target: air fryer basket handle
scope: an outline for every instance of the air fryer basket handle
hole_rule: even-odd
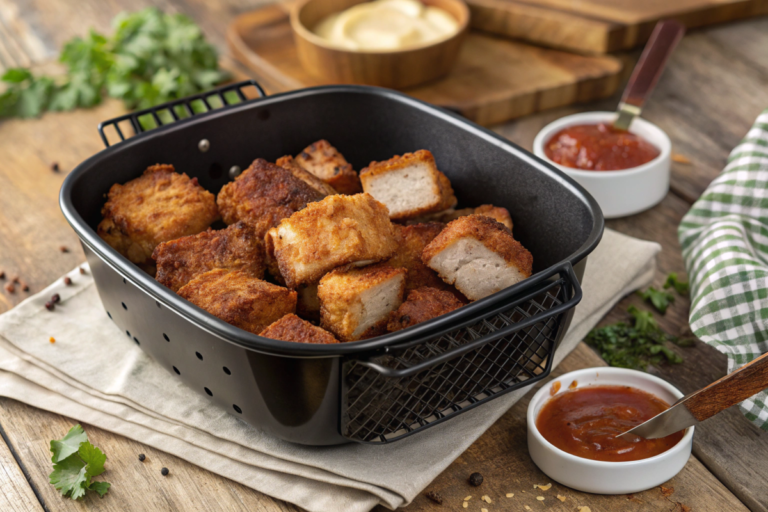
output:
[[[242,90],[247,87],[253,87],[259,92],[259,99],[266,96],[264,89],[255,80],[247,80],[226,85],[198,94],[164,103],[150,108],[134,112],[102,122],[98,125],[98,131],[106,147],[111,146],[105,134],[104,129],[109,126],[113,126],[121,141],[126,139],[118,123],[128,120],[131,123],[135,136],[146,130],[139,118],[150,115],[158,127],[168,123],[162,122],[158,113],[167,112],[173,119],[172,123],[181,120],[176,109],[182,106],[185,113],[184,118],[206,113],[214,109],[208,101],[212,96],[218,98],[224,107],[248,101]],[[196,112],[191,103],[199,100],[206,108],[205,112]],[[237,97],[238,102],[230,102],[225,94],[232,91]]]
[[[408,367],[395,369],[384,366],[374,361],[375,357],[383,355],[381,353],[365,358],[357,359],[357,363],[370,368],[389,378],[400,378],[414,375],[426,369],[477,349],[484,345],[565,312],[579,303],[583,295],[578,279],[575,274],[571,263],[567,261],[549,271],[547,276],[542,276],[541,282],[526,293],[525,297],[534,297],[553,286],[552,277],[559,275],[559,279],[563,284],[562,288],[566,298],[563,302],[547,310],[505,327],[487,335]],[[392,352],[403,348],[407,343],[402,346],[389,346],[387,352]],[[497,307],[493,312],[482,315],[487,318],[496,314]],[[444,332],[449,331],[453,328],[440,330]]]

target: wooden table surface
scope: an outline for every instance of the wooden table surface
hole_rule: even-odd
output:
[[[662,487],[633,495],[611,496],[588,495],[554,484],[550,491],[534,491],[533,485],[550,482],[529,460],[525,438],[525,410],[528,401],[523,399],[429,486],[446,497],[441,508],[420,495],[407,510],[461,510],[463,496],[487,494],[495,498],[491,510],[544,510],[575,511],[578,506],[589,506],[592,511],[657,510],[768,511],[768,434],[750,425],[734,407],[698,426],[693,455],[685,470]],[[729,153],[768,102],[768,18],[760,18],[691,32],[681,43],[643,115],[670,134],[674,152],[686,156],[691,164],[673,163],[672,190],[658,206],[642,214],[608,222],[607,226],[630,235],[662,243],[655,284],[659,286],[668,272],[684,270],[675,230],[683,214],[722,168]],[[145,445],[85,424],[91,440],[109,455],[107,478],[114,486],[105,499],[89,497],[79,502],[62,499],[47,481],[51,469],[48,440],[62,436],[78,419],[52,414],[13,400],[0,399],[0,510],[243,510],[294,511],[298,509]],[[49,114],[38,120],[13,120],[0,122],[0,269],[29,283],[30,292],[0,290],[0,312],[5,311],[84,260],[78,241],[58,210],[57,193],[64,177],[75,165],[101,149],[95,124],[121,112],[120,103],[109,101],[93,110]],[[93,27],[107,32],[111,18],[120,11],[155,4],[170,12],[185,12],[197,21],[210,39],[224,51],[224,32],[230,19],[260,3],[247,0],[69,0],[65,2],[46,0],[0,0],[0,67],[43,64],[56,57],[62,42]],[[691,348],[677,349],[686,360],[680,365],[663,367],[653,371],[688,393],[722,376],[726,370],[725,356],[700,342]],[[549,111],[495,128],[499,133],[528,149],[541,126],[563,115],[582,110],[612,109],[617,98],[603,102]],[[689,302],[679,298],[659,323],[672,334],[686,333]],[[555,373],[604,364],[601,359],[583,343],[565,360]],[[640,303],[636,295],[624,298],[602,322],[606,324],[625,319],[627,306]],[[486,481],[480,490],[468,487],[466,477],[476,470],[484,474]],[[171,467],[171,477],[161,477],[159,468]],[[137,463],[137,453],[148,455],[145,464]],[[51,171],[52,162],[59,162],[61,172]],[[479,500],[467,510],[480,510]],[[72,249],[64,254],[58,248],[63,245]]]

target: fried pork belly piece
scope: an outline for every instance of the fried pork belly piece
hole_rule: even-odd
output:
[[[445,282],[452,284],[470,300],[478,300],[531,277],[533,257],[512,235],[510,230],[500,223],[484,215],[470,215],[453,221],[433,240],[425,248],[422,254],[422,260],[429,267],[436,271]]]
[[[504,208],[488,204],[489,205],[482,205],[476,208],[450,209],[435,213],[413,218],[406,221],[406,225],[431,222],[436,222],[447,223],[452,221],[461,217],[475,214],[488,216],[503,224],[511,230],[514,226],[508,210]]]
[[[408,293],[406,301],[401,304],[399,308],[391,313],[387,328],[388,332],[394,332],[429,320],[448,313],[463,306],[463,302],[450,292],[429,287],[413,289]]]
[[[293,314],[288,314],[270,325],[259,334],[262,336],[271,339],[303,343],[326,344],[340,343],[331,333],[304,320]]]
[[[360,173],[363,190],[386,205],[393,220],[401,220],[447,209],[455,205],[456,200],[448,178],[437,169],[433,156],[428,150],[420,150],[413,153],[407,153],[382,162],[373,162]]]
[[[403,268],[407,270],[406,283],[406,291],[423,287],[431,287],[443,290],[449,290],[456,294],[460,294],[454,287],[444,282],[435,271],[426,266],[422,261],[421,257],[424,249],[444,228],[445,224],[435,222],[403,226],[395,225],[398,249],[394,255],[387,263],[396,268]]]
[[[355,194],[362,191],[359,177],[341,153],[326,140],[319,140],[306,147],[295,159],[296,163],[335,189],[339,194]]]
[[[294,313],[297,299],[296,292],[283,287],[271,284],[254,277],[248,271],[238,270],[215,269],[198,275],[177,291],[178,295],[226,322],[247,331],[258,334],[266,327],[287,314]]]
[[[306,208],[281,221],[279,225],[269,231],[265,240],[267,252],[273,254],[282,277],[288,287],[295,288],[299,285],[317,282],[324,274],[337,267],[352,263],[360,265],[373,263],[389,258],[395,251],[397,247],[393,226],[390,221],[386,207],[367,194],[358,194],[353,196],[341,195],[328,196],[321,201],[309,204]]]
[[[296,177],[300,179],[324,196],[337,194],[338,192],[332,187],[302,167],[298,165],[292,156],[283,156],[276,161],[277,165],[287,169]]]
[[[175,292],[197,275],[217,268],[233,270],[241,269],[250,273],[253,277],[262,278],[264,274],[265,262],[263,244],[254,234],[250,228],[241,221],[222,230],[209,230],[196,234],[159,244],[152,255],[157,265],[156,280]]]
[[[249,168],[233,181],[224,186],[218,194],[217,201],[224,223],[231,224],[242,221],[249,225],[261,239],[267,231],[281,220],[300,210],[310,203],[324,198],[322,194],[300,179],[295,177],[291,171],[261,159],[256,159]]]
[[[387,262],[362,268],[344,267],[330,272],[321,279],[318,288],[318,296],[321,306],[321,326],[335,334],[342,341],[352,341],[376,336],[385,332],[390,313],[399,307],[403,299],[406,269],[393,269]]]
[[[152,254],[158,244],[203,231],[219,217],[214,196],[198,184],[197,178],[190,179],[186,174],[176,173],[172,165],[158,164],[147,168],[141,176],[122,185],[116,184],[110,188],[107,201],[102,209],[102,220],[97,228],[97,234],[111,246],[134,263],[148,267],[153,266]]]

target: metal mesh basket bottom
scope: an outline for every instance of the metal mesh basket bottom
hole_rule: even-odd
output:
[[[566,312],[543,319],[539,322],[408,377],[391,378],[353,360],[345,363],[343,376],[345,391],[343,399],[345,408],[342,418],[342,434],[347,438],[366,443],[387,443],[405,436],[487,400],[494,395],[530,384],[546,375],[551,356],[555,348],[560,325]],[[377,364],[394,369],[407,368],[490,334],[520,321],[545,312],[562,303],[562,285],[557,285],[526,301],[485,319],[397,353],[382,356],[372,360]]]

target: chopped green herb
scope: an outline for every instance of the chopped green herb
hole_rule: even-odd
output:
[[[65,44],[59,59],[67,68],[66,75],[56,79],[49,77],[36,77],[26,68],[11,68],[1,77],[7,88],[0,96],[0,117],[36,117],[48,110],[70,110],[80,107],[90,107],[100,103],[104,94],[123,100],[127,109],[146,108],[204,91],[227,79],[227,73],[219,69],[216,50],[205,38],[198,26],[186,16],[165,14],[155,8],[149,8],[133,13],[121,13],[113,20],[114,34],[110,38],[92,31],[84,38],[76,37]]]
[[[692,344],[693,340],[680,340],[663,332],[650,311],[641,310],[633,306],[629,306],[628,311],[632,318],[632,325],[622,322],[591,330],[585,340],[587,344],[597,349],[604,360],[611,366],[643,370],[647,371],[648,366],[657,366],[663,362],[678,364],[682,362],[682,358],[667,346],[667,341],[685,346]]]
[[[645,300],[650,302],[659,313],[665,314],[667,309],[672,302],[674,302],[675,298],[671,293],[663,290],[657,290],[653,287],[649,287],[646,291],[640,291],[636,292]]]
[[[88,490],[93,490],[103,497],[108,491],[112,484],[101,481],[91,481],[91,478],[102,474],[105,470],[106,455],[88,441],[87,436],[80,425],[76,425],[60,440],[52,440],[50,446],[54,471],[49,475],[50,483],[65,496],[75,499],[81,499]]]
[[[678,280],[678,276],[677,273],[670,273],[667,278],[663,286],[664,289],[674,288],[679,295],[683,296],[687,296],[689,293],[689,282],[683,281]]]

